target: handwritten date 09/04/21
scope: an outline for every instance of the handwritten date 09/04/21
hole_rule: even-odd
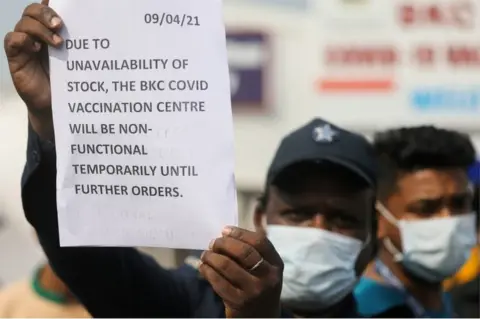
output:
[[[163,12],[165,13],[148,13],[144,15],[144,22],[147,24],[152,24],[161,26],[170,25],[177,25],[181,27],[196,27],[200,26],[199,20],[198,16],[193,16],[185,14],[172,14]]]

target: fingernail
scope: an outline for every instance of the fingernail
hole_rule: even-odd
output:
[[[228,235],[231,234],[232,230],[232,228],[228,226],[227,226],[222,230],[222,234],[224,235]]]
[[[36,52],[40,50],[41,48],[41,44],[38,42],[34,42],[33,47],[34,51]]]
[[[62,42],[62,38],[59,36],[55,34],[54,34],[52,38],[55,44],[60,44]]]
[[[200,258],[202,261],[205,254],[205,251],[203,252],[202,253],[200,257]]]
[[[53,17],[50,22],[53,28],[54,27],[55,27],[61,24],[61,19],[57,17]]]
[[[212,250],[215,242],[215,239],[214,239],[210,241],[209,246],[208,245],[209,250]]]

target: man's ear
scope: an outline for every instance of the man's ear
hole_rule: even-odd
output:
[[[253,217],[253,221],[255,229],[255,231],[259,233],[266,234],[266,224],[267,226],[266,217],[266,213],[263,207],[259,204],[258,203],[255,207]]]

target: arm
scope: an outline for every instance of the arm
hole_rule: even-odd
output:
[[[187,283],[173,273],[160,267],[153,259],[132,248],[60,248],[59,244],[56,202],[56,161],[53,143],[42,141],[29,125],[29,133],[27,151],[27,160],[22,179],[22,200],[26,217],[38,234],[39,240],[55,272],[69,287],[94,317],[189,317],[192,313],[192,304],[191,297],[187,290]]]

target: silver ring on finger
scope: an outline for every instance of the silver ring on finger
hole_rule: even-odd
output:
[[[261,258],[257,263],[248,270],[249,272],[253,272],[255,270],[264,262],[264,258]]]

